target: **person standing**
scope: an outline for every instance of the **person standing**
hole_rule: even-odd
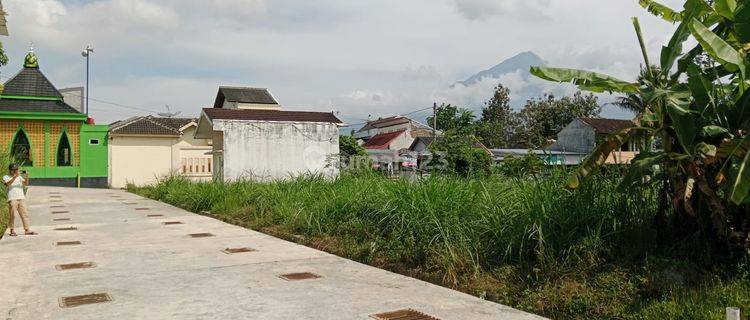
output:
[[[16,164],[11,164],[8,168],[8,175],[3,176],[2,180],[6,187],[7,191],[7,197],[9,217],[10,236],[17,236],[14,230],[14,220],[15,216],[14,211],[17,212],[21,219],[26,235],[36,235],[37,233],[30,230],[29,225],[27,207],[26,208],[24,187],[28,186],[28,175],[24,176],[19,175],[19,166]]]

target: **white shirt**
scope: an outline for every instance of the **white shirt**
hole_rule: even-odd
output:
[[[23,186],[24,178],[19,175],[13,182],[10,186],[7,186],[7,201],[16,200],[21,200],[25,199],[24,188]],[[3,178],[3,184],[7,183],[14,178],[8,175],[4,175]]]

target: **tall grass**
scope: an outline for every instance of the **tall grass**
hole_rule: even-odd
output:
[[[448,286],[556,319],[659,319],[670,318],[711,319],[727,306],[750,300],[748,276],[740,276],[724,264],[702,264],[691,256],[698,246],[681,241],[673,241],[676,245],[657,245],[652,219],[659,204],[655,190],[619,192],[615,178],[607,175],[595,177],[573,193],[562,189],[568,174],[556,171],[549,177],[532,179],[485,176],[468,178],[437,176],[419,182],[393,181],[374,174],[348,173],[333,181],[311,176],[273,183],[242,181],[230,183],[193,183],[178,177],[167,177],[154,186],[141,188],[129,187],[131,191],[196,212],[209,211],[211,215],[234,224],[250,227],[366,263]]]
[[[435,177],[421,182],[391,181],[369,174],[346,174],[334,182],[317,177],[305,177],[290,181],[267,184],[244,181],[226,184],[212,183],[190,183],[177,177],[168,178],[153,187],[141,190],[151,197],[197,212],[205,210],[231,221],[251,223],[253,227],[281,226],[288,232],[310,236],[335,236],[369,247],[355,258],[366,261],[379,257],[407,266],[442,272],[445,279],[455,282],[459,274],[509,263],[554,269],[615,254],[631,253],[630,247],[644,247],[651,238],[649,220],[656,207],[656,196],[648,190],[638,194],[616,192],[615,183],[608,179],[594,181],[576,192],[569,192],[560,188],[565,177],[560,173],[543,180],[480,178]]]
[[[7,210],[6,189],[4,184],[1,189],[0,196],[0,203],[2,203],[2,206],[0,206],[0,230],[2,230],[0,233],[0,240],[3,236],[8,226],[9,218]],[[9,156],[0,156],[0,177],[4,176],[10,162]]]

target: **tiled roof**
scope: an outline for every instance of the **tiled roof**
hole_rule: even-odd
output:
[[[266,88],[237,87],[220,87],[215,101],[214,108],[221,108],[224,102],[225,101],[242,103],[265,104],[278,104],[278,103]]]
[[[62,98],[62,95],[58,91],[51,83],[41,72],[38,68],[23,68],[21,71],[4,84],[3,94],[8,95],[34,97],[55,97]]]
[[[238,120],[271,121],[304,122],[315,122],[338,123],[343,123],[333,113],[325,112],[282,111],[278,110],[246,109],[233,109],[211,108],[204,108],[203,112],[211,119]]]
[[[23,98],[0,98],[0,110],[7,111],[44,112],[69,113],[81,113],[61,100],[62,96],[59,92],[41,72],[38,68],[24,68],[17,74],[5,83],[2,95],[21,97]],[[36,98],[47,98],[45,99],[34,99]]]
[[[149,116],[144,117],[136,117],[123,121],[114,123],[110,125],[110,133],[117,135],[154,135],[177,136],[181,134],[180,129],[191,122],[197,121],[196,119],[188,118],[161,118]]]
[[[588,124],[594,129],[596,133],[601,134],[610,134],[635,125],[631,120],[612,119],[600,118],[580,118],[580,120]]]
[[[411,120],[405,117],[399,116],[393,116],[391,117],[383,118],[367,122],[364,127],[363,127],[358,131],[364,131],[369,130],[375,128],[380,128],[385,127],[402,124],[410,122]]]
[[[363,146],[366,149],[388,149],[391,142],[400,136],[405,133],[406,130],[399,130],[394,132],[384,133],[378,134],[369,139]]]
[[[7,99],[0,99],[0,111],[38,112],[72,113],[80,113],[74,108],[62,101],[27,100]]]

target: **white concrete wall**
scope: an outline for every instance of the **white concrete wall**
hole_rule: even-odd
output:
[[[595,133],[592,127],[579,119],[575,119],[558,133],[557,142],[553,145],[551,149],[560,151],[586,153],[590,152],[595,148],[596,140]]]
[[[223,132],[223,177],[225,181],[244,179],[251,179],[261,181],[269,181],[287,179],[310,173],[323,175],[330,178],[338,177],[337,157],[339,153],[339,130],[335,124],[328,123],[261,122],[257,121],[215,120],[213,130]]]

